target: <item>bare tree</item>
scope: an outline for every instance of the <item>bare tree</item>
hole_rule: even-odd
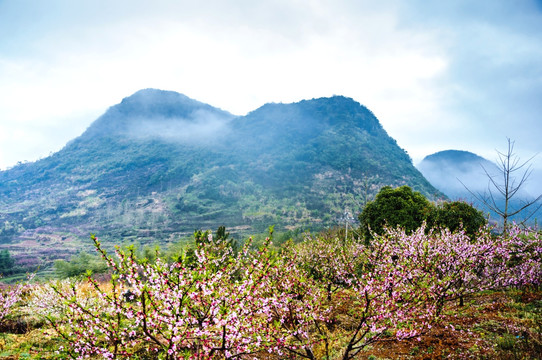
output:
[[[521,224],[525,224],[525,222],[535,214],[542,205],[542,203],[534,206],[542,198],[542,194],[530,199],[521,200],[516,203],[520,205],[512,205],[512,199],[517,195],[519,190],[525,185],[532,172],[532,166],[531,161],[536,155],[523,162],[514,152],[514,142],[507,137],[508,147],[507,152],[501,152],[497,150],[498,160],[496,163],[498,170],[497,174],[493,174],[483,165],[481,165],[486,175],[489,179],[487,192],[481,193],[474,193],[463,184],[468,191],[479,201],[491,211],[495,213],[503,219],[503,233],[507,232],[509,222],[511,217],[515,216],[528,209],[528,213],[524,215]]]

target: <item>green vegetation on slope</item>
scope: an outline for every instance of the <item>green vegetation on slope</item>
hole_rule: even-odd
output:
[[[89,127],[87,131],[56,154],[34,163],[22,164],[0,174],[0,246],[10,249],[14,257],[20,257],[28,248],[50,253],[47,258],[36,259],[36,265],[60,259],[65,260],[78,251],[90,232],[97,232],[106,241],[122,238],[125,242],[136,241],[147,244],[157,241],[168,242],[187,235],[197,228],[211,228],[219,224],[229,224],[233,233],[243,235],[262,232],[273,223],[280,232],[304,228],[318,229],[336,225],[346,211],[355,215],[384,186],[409,186],[429,197],[441,196],[413,166],[409,157],[384,130],[376,118],[368,109],[351,99],[339,96],[302,101],[294,104],[267,104],[245,116],[236,116],[172,92],[148,89],[139,92],[112,107]],[[30,246],[18,246],[26,241]]]

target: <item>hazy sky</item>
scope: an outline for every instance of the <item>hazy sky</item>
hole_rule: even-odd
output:
[[[426,155],[440,150],[457,149],[472,151],[493,160],[496,149],[505,149],[507,136],[514,139],[519,153],[527,157],[542,150],[542,0],[465,0],[443,1],[401,0],[381,1],[359,0],[234,0],[197,1],[81,0],[0,0],[0,169],[12,166],[19,161],[36,160],[62,148],[67,141],[79,135],[108,108],[140,89],[150,87],[176,91],[241,116],[268,102],[290,102],[336,94],[351,97],[373,111],[388,132],[417,162]]]

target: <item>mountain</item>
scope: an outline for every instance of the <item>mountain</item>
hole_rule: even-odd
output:
[[[490,211],[479,198],[491,201],[490,190],[493,195],[496,204],[500,209],[504,209],[504,199],[496,188],[491,184],[489,176],[493,177],[497,184],[502,184],[503,172],[495,163],[468,151],[446,150],[427,156],[416,166],[428,181],[434,186],[453,200],[464,200],[489,213],[492,220],[499,221],[500,217],[495,213]],[[531,200],[536,192],[529,193],[527,182],[514,196],[509,205],[509,213],[524,206],[526,200]],[[531,214],[527,209],[511,220],[521,221]],[[518,185],[520,179],[511,179],[511,186]],[[538,211],[530,219],[540,218],[542,211]],[[509,174],[513,177],[521,176],[523,172]],[[536,210],[536,205],[530,209]]]
[[[109,109],[80,136],[67,144],[61,151],[37,162],[22,164],[0,173],[0,245],[16,252],[35,247],[48,254],[50,259],[67,250],[77,251],[90,232],[96,233],[106,242],[136,241],[145,242],[174,240],[198,228],[213,229],[224,224],[234,233],[244,234],[264,231],[271,224],[278,230],[332,226],[348,210],[354,217],[383,185],[400,186],[406,184],[430,197],[442,195],[414,167],[410,158],[385,131],[377,119],[368,109],[351,99],[340,96],[308,100],[290,104],[267,104],[243,116],[237,116],[174,92],[146,88],[136,93]]]
[[[444,193],[452,199],[461,199],[471,201],[473,197],[467,188],[473,192],[482,192],[487,189],[488,182],[488,178],[484,170],[485,169],[492,174],[496,174],[499,171],[495,164],[482,157],[468,151],[454,150],[445,150],[427,156],[418,164],[417,168],[431,184]]]

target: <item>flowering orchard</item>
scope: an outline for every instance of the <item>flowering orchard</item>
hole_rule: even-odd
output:
[[[9,314],[13,313],[14,307],[21,301],[24,290],[28,288],[27,284],[18,283],[17,285],[9,287],[5,289],[0,289],[0,325],[2,322]],[[27,280],[28,283],[34,278],[35,274],[29,274]]]
[[[21,294],[22,290],[21,284],[3,291],[0,289],[0,324],[4,318],[11,312],[14,306],[20,299]]]
[[[151,263],[137,260],[132,249],[117,250],[114,256],[108,255],[93,235],[95,246],[107,262],[113,275],[109,285],[97,283],[89,274],[87,282],[63,281],[36,288],[32,300],[67,344],[57,351],[76,359],[92,356],[111,359],[126,358],[192,359],[277,358],[330,358],[351,359],[375,342],[416,338],[429,331],[439,319],[444,305],[450,301],[461,301],[466,296],[487,289],[539,286],[542,279],[542,243],[536,233],[516,230],[502,238],[483,231],[474,242],[462,232],[427,231],[422,227],[409,236],[400,230],[389,229],[382,235],[376,235],[370,244],[324,236],[308,236],[301,244],[290,244],[275,252],[268,241],[256,251],[249,242],[236,253],[223,241],[210,239],[199,243],[193,254],[181,256],[174,262],[166,262],[159,257]]]

